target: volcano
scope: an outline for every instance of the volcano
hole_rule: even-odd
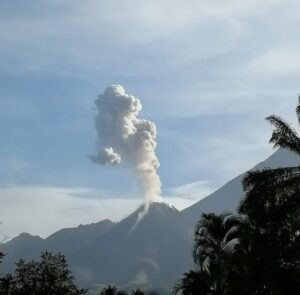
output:
[[[21,258],[26,260],[38,258],[41,251],[49,250],[55,252],[62,252],[66,257],[79,285],[96,290],[95,294],[99,294],[98,290],[104,285],[111,284],[117,285],[123,288],[152,288],[169,289],[181,277],[182,273],[189,270],[192,265],[192,233],[193,229],[177,209],[164,203],[151,203],[147,212],[143,205],[126,218],[115,224],[107,219],[98,223],[71,228],[63,229],[44,239],[27,234],[23,234],[0,246],[0,250],[7,254],[1,265],[1,272],[12,271],[17,260]]]
[[[144,213],[144,207],[142,206],[125,219],[118,223],[109,231],[83,248],[79,249],[71,261],[77,277],[83,279],[82,283],[89,285],[114,283],[123,287],[128,288],[158,287],[165,288],[170,288],[179,277],[191,267],[192,229],[185,220],[178,210],[164,203],[151,203],[146,213]],[[77,257],[81,257],[80,261]],[[143,214],[142,218],[139,217]]]

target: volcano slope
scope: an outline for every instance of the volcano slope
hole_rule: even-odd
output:
[[[88,245],[78,250],[75,256],[71,257],[71,263],[75,272],[77,277],[81,279],[84,285],[105,284],[113,283],[126,288],[143,287],[149,288],[154,287],[168,288],[172,286],[177,279],[192,266],[191,254],[193,235],[193,227],[190,227],[178,210],[164,203],[151,203],[149,209],[141,219],[139,216],[144,210],[143,206],[126,218],[114,226],[111,230]]]

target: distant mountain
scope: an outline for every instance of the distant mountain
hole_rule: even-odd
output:
[[[15,266],[15,262],[16,262],[22,258],[25,259],[35,259],[39,257],[39,255],[43,248],[44,240],[38,236],[33,236],[27,233],[22,233],[17,237],[4,244],[1,244],[0,251],[4,253],[5,257],[2,262],[0,266],[0,273],[12,272]]]
[[[233,212],[236,210],[239,203],[244,195],[242,187],[242,181],[246,173],[245,172],[230,181],[213,193],[191,206],[182,211],[181,213],[186,219],[191,221],[194,225],[199,219],[201,214],[207,212],[213,212],[217,213],[226,212]],[[300,165],[300,158],[296,155],[286,150],[278,150],[264,161],[255,166],[251,170],[261,169],[269,167],[272,168],[295,166]]]
[[[46,250],[65,253],[67,257],[80,245],[90,242],[94,239],[99,237],[114,226],[113,222],[109,220],[105,220],[97,223],[93,223],[88,225],[83,225],[73,228],[66,228],[57,232],[45,239],[43,239],[38,236],[33,236],[27,233],[23,233],[6,243],[0,244],[0,250],[6,255],[0,267],[2,273],[5,272],[9,272],[13,271],[16,262],[21,258],[27,260],[39,258],[41,252]]]
[[[47,250],[57,252],[59,251],[66,255],[69,264],[79,284],[84,287],[95,287],[107,284],[116,284],[123,287],[133,288],[137,287],[154,288],[170,288],[181,275],[185,271],[191,268],[192,229],[184,219],[178,210],[163,203],[152,203],[143,217],[139,217],[144,210],[143,206],[123,220],[116,224],[106,220],[97,223],[69,229],[63,229],[44,239],[26,234],[22,234],[9,242],[1,245],[0,250],[7,254],[0,268],[2,273],[13,270],[15,262],[22,258],[26,260],[39,257],[40,252]]]
[[[80,225],[74,228],[66,228],[58,231],[53,234],[46,239],[44,243],[49,251],[60,251],[63,253],[75,252],[78,249],[83,247],[88,244],[97,239],[111,229],[115,224],[115,223],[108,219],[95,223],[93,223],[86,225]]]
[[[191,267],[192,228],[190,228],[178,210],[163,203],[152,203],[144,217],[139,220],[139,216],[143,210],[143,206],[120,222],[109,231],[85,247],[79,250],[71,263],[78,278],[83,278],[83,281],[87,280],[89,286],[96,284],[105,284],[114,283],[128,288],[141,287],[171,287],[184,271]]]

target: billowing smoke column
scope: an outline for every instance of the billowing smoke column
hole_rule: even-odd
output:
[[[103,165],[107,164],[116,165],[124,164],[131,170],[136,177],[138,184],[144,195],[147,204],[153,201],[159,201],[161,193],[161,183],[157,171],[159,163],[155,153],[156,144],[156,127],[154,123],[150,121],[138,118],[139,113],[142,108],[140,100],[131,95],[126,94],[124,88],[120,85],[113,85],[106,88],[105,92],[96,99],[95,104],[98,112],[95,118],[95,127],[97,132],[98,140],[97,153],[89,158],[94,162]]]

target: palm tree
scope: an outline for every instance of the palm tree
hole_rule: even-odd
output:
[[[253,255],[254,233],[255,231],[252,226],[247,215],[237,214],[228,215],[224,220],[224,226],[226,230],[226,234],[224,237],[224,244],[227,245],[227,254],[228,256],[225,267],[227,269],[226,284],[226,294],[231,295],[237,295],[242,294],[246,295],[255,294],[252,291],[253,272],[254,274],[253,265]]]
[[[249,256],[254,242],[250,238],[251,234],[253,230],[246,215],[238,214],[233,214],[227,216],[224,220],[224,226],[226,230],[226,233],[223,239],[226,246],[227,252],[230,256],[231,260],[231,265],[240,275],[247,276],[251,270]]]
[[[257,276],[253,279],[255,292],[262,294],[296,294],[295,290],[299,289],[300,285],[300,234],[299,230],[300,226],[300,166],[290,167],[271,169],[269,168],[257,171],[252,171],[247,174],[243,181],[243,187],[245,191],[245,197],[242,201],[239,207],[239,213],[247,215],[252,230],[248,236],[254,246],[250,251],[254,269],[253,274]],[[300,138],[295,130],[285,121],[276,115],[272,115],[266,118],[275,128],[272,134],[270,141],[274,146],[274,148],[280,148],[287,149],[300,156]],[[296,111],[299,124],[300,124],[300,98],[299,96]]]
[[[103,288],[100,294],[101,295],[117,295],[118,293],[118,289],[114,286],[108,285],[107,287]]]
[[[196,227],[194,248],[193,252],[194,262],[198,265],[200,273],[203,272],[207,273],[206,282],[209,277],[210,290],[210,294],[240,294],[243,290],[243,294],[246,294],[246,282],[249,276],[252,272],[251,254],[252,246],[251,234],[252,230],[247,216],[238,214],[222,214],[218,215],[211,213],[209,214],[203,214]],[[192,282],[198,273],[187,273],[177,286],[195,286]],[[202,273],[200,278],[203,278]]]
[[[265,187],[270,190],[271,188],[281,189],[288,186],[299,185],[300,181],[300,166],[294,166],[296,167],[291,167],[272,169],[264,169],[260,171],[252,171],[247,174],[243,181],[243,187],[245,191],[249,194],[253,190],[257,192],[259,188],[265,190]],[[275,115],[271,115],[265,119],[276,128],[273,131],[270,139],[270,143],[272,143],[275,148],[280,148],[287,149],[296,154],[300,157],[300,138],[295,129],[288,123],[280,117]],[[299,124],[300,124],[300,95],[298,98],[298,104],[296,108],[296,113]]]
[[[264,226],[264,230],[268,233],[273,232],[281,235],[283,225],[286,233],[288,227],[290,230],[290,235],[295,236],[299,230],[295,227],[291,228],[291,224],[297,223],[300,208],[299,207],[300,175],[300,166],[271,169],[269,168],[261,170],[248,172],[243,181],[243,187],[246,195],[239,208],[239,212],[243,214],[247,214],[252,223],[254,222],[257,227]],[[300,138],[295,130],[283,119],[276,115],[272,115],[266,118],[275,128],[272,133],[270,141],[274,146],[274,148],[280,148],[287,149],[300,156]],[[296,112],[299,124],[300,124],[300,95],[299,97]]]
[[[144,295],[144,292],[139,289],[132,291],[132,293],[130,294],[135,295]]]
[[[297,294],[300,288],[300,166],[264,170],[248,172],[243,182],[245,197],[240,204],[238,214],[233,215],[223,214],[219,215],[213,214],[203,214],[196,227],[193,255],[198,270],[185,273],[183,279],[173,288],[173,294],[234,295],[238,294],[251,295],[255,294],[268,295],[276,295],[283,294],[288,295]],[[270,141],[276,147],[288,149],[300,156],[300,138],[292,127],[278,116],[272,115],[266,119],[275,127]],[[300,96],[296,112],[300,124]]]
[[[237,227],[236,223],[229,222],[229,218],[232,214],[223,214],[217,215],[213,213],[208,214],[203,214],[202,217],[196,226],[193,254],[194,262],[200,267],[200,271],[203,271],[207,273],[211,279],[211,286],[212,294],[225,294],[227,286],[227,276],[233,271],[237,269],[233,264],[232,267],[228,267],[233,261],[233,255],[237,248],[240,241],[234,233],[234,228]]]
[[[193,271],[193,270],[189,272],[184,274],[183,278],[173,287],[172,292],[173,295],[181,294],[184,295],[208,295],[210,292],[210,278],[208,274],[206,272],[202,271]]]

